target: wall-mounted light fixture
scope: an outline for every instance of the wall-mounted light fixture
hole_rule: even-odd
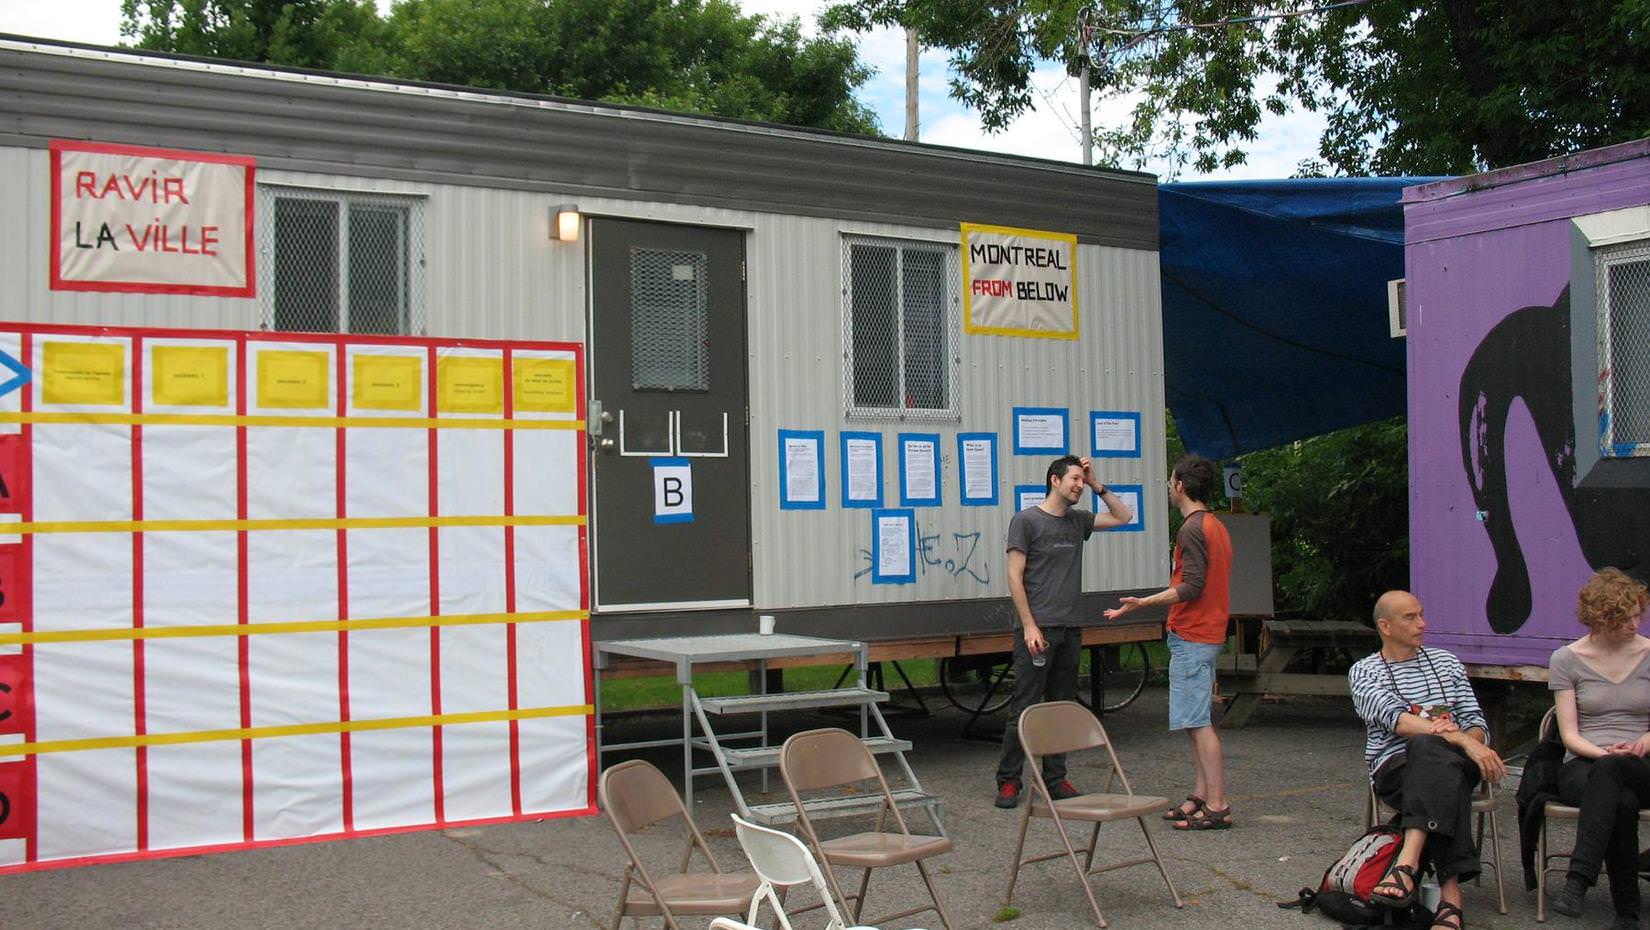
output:
[[[555,208],[551,233],[555,240],[565,242],[573,242],[578,240],[582,221],[582,217],[578,206],[573,204],[564,204]]]

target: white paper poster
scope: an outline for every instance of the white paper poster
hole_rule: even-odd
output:
[[[781,509],[818,509],[824,507],[822,463],[823,451],[823,432],[780,430],[779,435],[781,462]]]
[[[915,580],[914,549],[914,517],[910,510],[873,510],[873,583],[909,583]]]
[[[405,339],[379,344],[346,336],[6,325],[0,328],[0,357],[28,371],[28,383],[0,387],[0,425],[30,424],[28,434],[0,431],[0,512],[29,515],[12,537],[0,536],[0,693],[8,698],[0,729],[0,873],[154,856],[185,849],[211,851],[594,810],[585,539],[581,410],[550,410],[532,399],[522,372],[535,365],[576,365],[583,348],[572,344]]]
[[[881,504],[881,490],[880,438],[867,434],[843,436],[844,506]]]
[[[900,434],[901,456],[901,506],[922,505],[938,505],[940,497],[938,467],[938,435],[920,434]]]
[[[1091,430],[1091,455],[1101,457],[1138,457],[1140,453],[1140,433],[1141,419],[1138,413],[1092,412],[1090,416]]]
[[[1041,454],[1064,455],[1068,450],[1069,411],[1064,408],[1026,408],[1016,407],[1013,412],[1014,426],[1014,450],[1016,454]]]
[[[961,495],[964,504],[985,505],[996,505],[997,499],[996,433],[967,433],[959,435],[958,439],[962,490]]]

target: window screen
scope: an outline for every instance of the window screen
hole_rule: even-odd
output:
[[[631,306],[632,386],[634,390],[709,391],[708,300],[708,258],[702,253],[635,248],[631,250]]]
[[[1616,455],[1650,455],[1650,244],[1640,242],[1598,250],[1596,261],[1600,322],[1600,380],[1603,388],[1604,426],[1603,451]]]
[[[950,384],[957,346],[955,297],[952,284],[958,277],[956,248],[932,244],[852,237],[844,240],[845,405],[850,416],[951,417],[956,413]]]
[[[421,302],[422,236],[422,201],[416,199],[270,188],[262,192],[261,262],[264,326],[279,331],[338,332],[369,334],[418,334],[425,331]]]

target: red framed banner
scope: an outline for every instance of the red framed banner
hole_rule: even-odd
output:
[[[251,157],[58,140],[50,142],[51,198],[50,287],[55,290],[178,294],[235,297],[255,296],[254,227],[255,162]]]
[[[0,324],[0,704],[0,873],[594,812],[594,726],[590,661],[583,347],[578,344]]]

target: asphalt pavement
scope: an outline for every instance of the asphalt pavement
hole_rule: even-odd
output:
[[[47,871],[0,878],[0,927],[20,930],[314,928],[598,928],[610,926],[625,860],[606,820],[600,816],[425,832],[195,857]],[[1298,698],[1261,707],[1245,729],[1223,732],[1235,825],[1230,831],[1179,833],[1160,821],[1149,824],[1186,906],[1176,911],[1154,867],[1142,866],[1096,876],[1093,886],[1112,928],[1146,927],[1335,930],[1333,921],[1276,907],[1319,879],[1325,867],[1362,832],[1365,782],[1361,768],[1362,726],[1344,699]],[[891,729],[916,743],[909,759],[924,787],[946,799],[945,821],[957,849],[936,862],[936,882],[957,929],[1051,930],[1094,926],[1071,865],[1059,859],[1025,868],[1015,897],[1016,917],[1001,911],[1018,815],[992,806],[997,745],[960,737],[966,718],[932,694],[932,716],[891,716]],[[1159,686],[1105,721],[1136,792],[1179,798],[1189,792],[1190,764],[1186,738],[1166,731],[1166,692]],[[1494,871],[1466,890],[1467,926],[1473,930],[1534,927],[1534,894],[1523,890],[1510,795],[1501,820],[1509,915],[1497,915]],[[727,817],[733,802],[719,778],[701,778],[694,815],[725,867],[743,862]],[[874,878],[867,912],[888,912],[924,895],[913,868]],[[611,721],[609,740],[634,740],[680,732],[679,716],[647,713]],[[1145,845],[1132,823],[1103,828],[1100,855],[1139,856]],[[1552,916],[1553,928],[1602,927],[1609,923],[1608,894],[1599,888],[1580,922]],[[1079,787],[1099,787],[1103,752],[1074,756],[1072,777]],[[647,835],[642,848],[659,863],[674,863],[681,850],[679,835]],[[815,712],[776,718],[780,733],[844,722]],[[1031,848],[1053,852],[1059,842],[1049,821],[1034,821]],[[680,751],[664,749],[639,753],[678,779]],[[938,928],[932,913],[886,926]],[[823,913],[798,916],[796,930],[824,925]],[[761,797],[755,776],[745,776],[750,797]]]

